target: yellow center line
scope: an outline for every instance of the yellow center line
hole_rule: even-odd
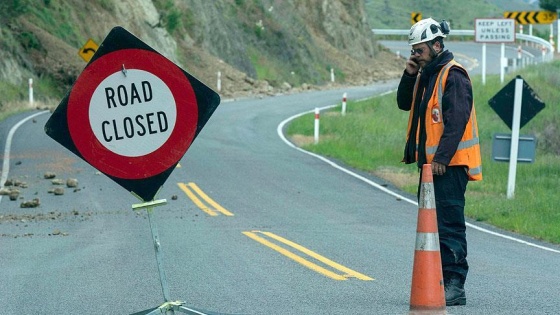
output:
[[[184,183],[178,183],[179,188],[184,191],[187,195],[200,209],[206,213],[211,216],[217,216],[218,214],[214,211],[210,209],[205,205],[200,200]]]
[[[345,276],[349,277],[353,277],[361,280],[368,281],[373,279],[367,276],[353,270],[337,263],[325,257],[306,248],[302,246],[270,232],[260,232],[266,235],[281,242],[298,250],[316,259],[329,266],[345,273]]]
[[[219,212],[226,216],[234,216],[234,214],[229,211],[221,206],[200,189],[195,183],[191,182],[187,184],[182,183],[178,183],[179,188],[184,191],[191,200],[203,211],[211,216],[218,216],[218,212]],[[200,199],[201,197],[206,203],[206,204]],[[205,205],[208,204],[209,206]]]
[[[187,185],[190,187],[201,197],[210,205],[213,206],[216,211],[218,211],[227,216],[233,216],[233,213],[232,213],[221,206],[213,200],[198,187],[194,182],[191,182]]]
[[[260,243],[292,259],[308,268],[313,270],[335,280],[346,280],[345,277],[337,274],[313,263],[285,249],[265,239],[258,236],[252,232],[242,232],[247,236]]]
[[[356,278],[360,280],[369,281],[374,279],[339,264],[304,247],[270,232],[253,231],[251,232],[243,232],[243,234],[264,245],[278,252],[315,271],[335,280],[347,280],[347,278],[352,277]],[[344,273],[343,275],[338,274],[333,272],[299,256],[286,249],[275,244],[257,235],[257,233],[264,235],[291,247],[309,256],[318,260],[327,265]]]

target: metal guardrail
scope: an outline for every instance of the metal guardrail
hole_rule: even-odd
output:
[[[547,52],[543,58],[547,61],[552,61],[554,57],[554,46],[549,42],[541,38],[534,36],[520,33],[516,33],[516,39],[525,40],[523,41],[531,42],[542,47],[545,47]],[[387,29],[372,29],[373,35],[403,35],[405,36],[409,34],[409,30]],[[474,36],[474,30],[451,30],[450,36],[456,35],[457,36]]]

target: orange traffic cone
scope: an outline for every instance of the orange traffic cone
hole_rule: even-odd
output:
[[[420,192],[416,242],[414,258],[410,304],[410,310],[413,311],[432,310],[430,311],[445,310],[446,305],[445,298],[442,269],[437,222],[437,216],[435,206],[435,197],[431,164],[423,164]]]

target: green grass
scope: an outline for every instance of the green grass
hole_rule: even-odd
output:
[[[468,183],[466,214],[470,217],[505,229],[555,243],[560,243],[560,210],[560,195],[557,191],[560,186],[560,110],[557,105],[560,96],[558,90],[560,79],[560,61],[526,68],[519,73],[546,104],[545,108],[521,130],[521,134],[535,134],[538,140],[538,146],[535,164],[518,164],[516,180],[515,197],[507,200],[508,163],[493,161],[491,156],[493,133],[511,133],[507,126],[488,105],[488,100],[512,79],[513,75],[506,76],[505,84],[500,84],[498,77],[490,76],[483,87],[479,77],[472,78],[483,157],[483,181]],[[316,153],[338,159],[351,166],[388,179],[405,191],[415,194],[417,186],[417,166],[401,164],[408,117],[408,113],[398,110],[396,103],[396,95],[393,93],[382,97],[377,97],[361,102],[348,102],[346,116],[340,116],[340,106],[321,114],[320,144],[305,144],[302,148]],[[291,123],[286,130],[289,136],[298,135],[313,136],[313,113],[301,117]],[[407,180],[401,181],[403,173]]]

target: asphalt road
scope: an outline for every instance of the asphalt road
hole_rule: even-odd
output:
[[[366,174],[352,175],[286,144],[278,134],[279,125],[293,115],[339,102],[346,91],[350,100],[369,97],[395,88],[396,81],[365,87],[223,102],[157,196],[168,200],[168,204],[154,208],[154,221],[158,227],[171,298],[209,314],[408,314],[417,217],[417,207],[409,195],[397,197],[375,187],[386,183]],[[14,132],[9,155],[9,178],[26,181],[19,201],[11,201],[5,196],[0,202],[0,314],[128,314],[159,306],[163,299],[146,211],[134,212],[130,207],[138,201],[122,188],[46,136],[43,127],[50,114],[46,113],[24,123]],[[466,287],[468,300],[466,307],[448,307],[448,314],[560,314],[560,248],[489,228],[494,234],[469,226],[468,235],[471,270]],[[78,178],[78,189],[66,188],[64,195],[56,196],[47,191],[53,187],[51,181],[43,178],[44,172],[55,172],[60,179]],[[12,127],[30,114],[26,113],[9,118],[0,124],[1,148]],[[39,198],[41,205],[36,208],[20,208],[21,201]],[[399,193],[389,184],[387,190]]]

